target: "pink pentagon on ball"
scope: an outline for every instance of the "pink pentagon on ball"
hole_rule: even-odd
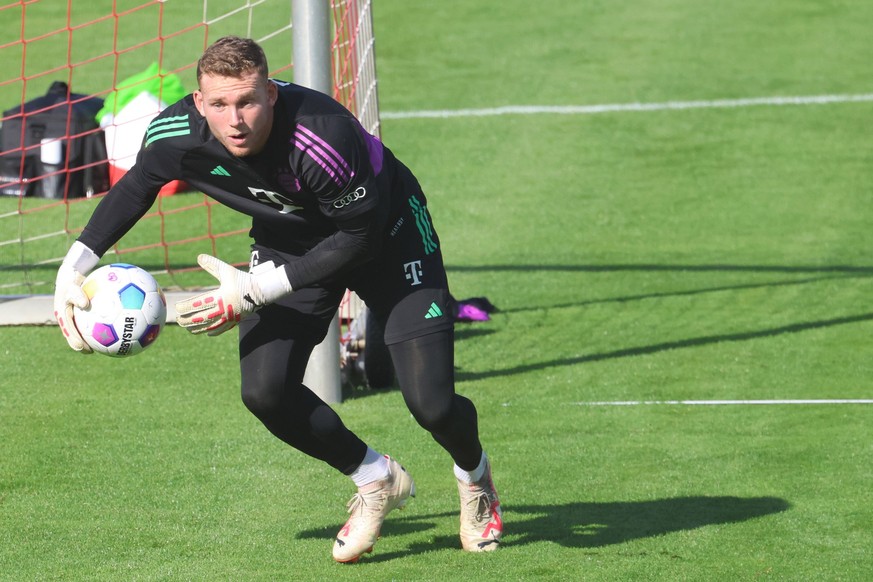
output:
[[[100,344],[107,347],[112,345],[118,341],[117,335],[111,326],[101,323],[96,323],[93,328],[92,333],[92,337]]]

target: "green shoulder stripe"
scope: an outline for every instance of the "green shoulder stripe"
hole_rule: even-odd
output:
[[[149,126],[146,132],[145,147],[160,139],[177,136],[190,134],[191,132],[188,115],[183,115],[155,120]]]

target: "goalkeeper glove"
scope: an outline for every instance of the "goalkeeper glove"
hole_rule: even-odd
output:
[[[99,257],[89,248],[77,240],[69,250],[58,270],[55,283],[54,302],[53,300],[54,315],[67,342],[72,349],[82,353],[89,354],[93,351],[84,340],[76,326],[73,318],[73,306],[83,309],[88,309],[90,301],[81,286],[86,276],[99,262]]]
[[[292,289],[283,267],[276,267],[270,262],[256,267],[248,274],[210,255],[200,254],[197,262],[208,272],[218,279],[219,287],[176,304],[177,323],[192,333],[197,334],[205,332],[210,336],[218,335],[233,328],[244,317],[257,309],[290,293]]]

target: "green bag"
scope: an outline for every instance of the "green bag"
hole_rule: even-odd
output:
[[[166,105],[170,105],[181,99],[188,93],[183,86],[181,80],[177,75],[161,70],[156,62],[142,72],[119,82],[117,90],[111,93],[105,98],[103,107],[97,112],[96,119],[101,125],[106,114],[114,116],[141,93],[146,92],[156,97]]]

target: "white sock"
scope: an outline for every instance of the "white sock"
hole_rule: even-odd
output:
[[[484,475],[487,465],[487,457],[484,451],[483,451],[480,462],[476,469],[469,472],[462,469],[456,464],[454,466],[454,473],[457,479],[465,483],[474,483],[480,481]]]
[[[364,459],[358,467],[350,476],[354,482],[359,488],[373,482],[387,478],[389,474],[387,458],[368,446],[367,452]]]

